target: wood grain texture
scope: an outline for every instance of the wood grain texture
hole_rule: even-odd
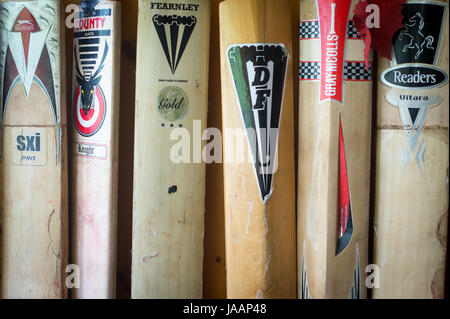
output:
[[[442,100],[435,106],[429,108],[422,130],[410,130],[419,133],[418,144],[411,148],[408,137],[408,128],[402,120],[399,107],[390,104],[386,98],[392,89],[380,81],[382,73],[391,66],[387,59],[380,58],[378,64],[378,102],[376,172],[374,238],[374,263],[380,267],[380,288],[373,290],[372,298],[443,298],[446,263],[447,232],[448,226],[449,106],[448,83],[440,87],[422,91],[422,96],[441,96]],[[437,4],[446,2],[446,15],[439,47],[436,36],[433,46],[436,50],[438,57],[435,66],[448,74],[449,70],[448,15],[448,1],[431,2]],[[428,36],[430,20],[439,21],[439,15],[434,14],[430,16],[424,16],[425,29],[422,31]],[[404,89],[403,93],[417,95],[416,91]],[[409,162],[404,160],[409,156]]]
[[[196,145],[204,145],[199,139],[202,131],[206,128],[208,75],[210,6],[209,1],[176,1],[180,4],[198,4],[198,11],[165,10],[152,8],[151,2],[140,0],[139,5],[136,105],[133,230],[132,275],[132,298],[202,298],[203,246],[205,186],[205,163],[174,163],[171,158],[171,150],[181,137],[176,135],[174,141],[170,141],[171,132],[188,132],[194,141],[188,141],[187,148],[191,162],[198,157]],[[195,16],[196,24],[178,66],[173,63],[169,65],[152,19],[156,14],[163,15]],[[189,103],[188,110],[184,118],[165,118],[158,113],[158,94],[168,87],[180,87],[186,94]],[[199,126],[194,132],[194,119]],[[175,124],[179,131],[171,129]],[[180,28],[180,39],[184,29]],[[166,3],[173,3],[173,1],[160,1]]]
[[[226,293],[225,244],[225,230],[223,180],[223,164],[220,162],[206,165],[206,190],[205,207],[204,270],[203,278],[204,282],[203,297],[207,299],[226,299]],[[222,129],[221,94],[220,63],[219,14],[219,4],[224,0],[211,0],[211,7],[210,59],[209,82],[208,97],[209,95],[208,127],[213,128]]]
[[[227,298],[296,298],[295,267],[295,179],[293,122],[292,60],[289,60],[285,84],[279,135],[278,154],[278,169],[274,175],[273,192],[265,205],[262,200],[251,163],[225,162],[224,167],[227,292]],[[283,43],[292,59],[291,19],[290,2],[286,1],[227,0],[220,4],[221,69],[222,75],[222,109],[224,145],[224,158],[232,158],[235,150],[231,147],[234,136],[228,129],[244,128],[242,121],[232,75],[227,61],[227,51],[230,45],[239,44],[272,43]],[[248,154],[248,145],[245,141],[243,147]]]
[[[108,52],[104,66],[100,74],[101,79],[98,85],[104,94],[105,102],[105,117],[97,132],[91,136],[82,136],[75,120],[78,114],[73,104],[71,115],[71,127],[72,131],[71,150],[71,203],[72,215],[71,262],[78,265],[80,270],[80,289],[73,289],[73,298],[114,298],[116,294],[116,261],[118,166],[118,153],[120,89],[120,68],[121,6],[119,1],[103,1],[96,6],[96,10],[111,10],[111,15],[103,17],[106,23],[96,30],[110,30],[112,35],[100,38],[98,53],[97,68],[101,66],[100,60],[105,49],[102,41],[108,41]],[[75,77],[77,73],[74,63],[74,85],[72,90],[74,97],[72,101],[76,100],[79,84]],[[77,48],[85,49],[76,38],[74,42]],[[79,148],[88,148],[95,153],[91,154]],[[93,105],[94,109],[100,105],[97,101]],[[86,31],[75,29],[78,33]],[[87,90],[82,84],[81,89]]]
[[[40,30],[48,31],[48,24],[52,23],[52,29],[46,38],[41,61],[38,67],[39,79],[53,78],[53,84],[38,84],[36,80],[30,85],[28,99],[25,96],[26,87],[22,79],[12,86],[9,98],[3,108],[1,172],[0,257],[0,298],[63,298],[67,296],[67,290],[65,284],[65,267],[67,263],[67,164],[66,97],[64,76],[65,72],[65,63],[61,53],[64,46],[64,27],[63,10],[60,1],[38,1],[0,1],[0,5],[9,11],[2,10],[0,18],[7,30],[20,27],[14,23],[18,15],[26,8],[35,19]],[[28,136],[34,135],[34,148],[26,148],[30,151],[17,154],[19,135]],[[29,61],[39,54],[39,47],[42,42],[33,36],[30,46]],[[2,61],[2,74],[3,90],[6,86],[3,75],[6,66]],[[43,66],[51,64],[51,72],[42,72]],[[51,89],[55,90],[54,104],[50,102]],[[40,145],[36,144],[40,132]],[[4,41],[6,46],[12,40]],[[2,36],[9,31],[3,30]],[[24,160],[21,155],[29,156]],[[6,47],[2,47],[2,51],[6,52]],[[29,147],[31,140],[26,140]],[[18,60],[12,63],[22,63]],[[33,19],[28,15],[29,20]]]
[[[357,297],[366,298],[365,279],[365,270],[368,260],[367,256],[369,212],[370,158],[372,107],[372,81],[343,81],[343,98],[342,103],[331,100],[318,101],[321,87],[320,77],[314,80],[306,80],[300,72],[299,99],[299,134],[297,220],[298,294],[300,298],[340,298]],[[340,143],[340,123],[342,123],[343,140],[345,151],[345,162],[353,226],[353,233],[350,241],[342,252],[337,253],[339,221],[340,211],[339,206],[340,192],[344,192],[339,185],[342,161]],[[316,61],[320,63],[326,63],[321,57],[321,41],[318,37],[300,39],[300,69],[305,62]],[[344,61],[363,61],[363,44],[361,40],[346,38]],[[315,0],[301,0],[300,5],[300,24],[320,19]],[[335,21],[336,25],[352,17],[353,8],[357,1],[352,1],[347,16],[336,16]],[[330,5],[333,3],[325,1],[323,5]],[[336,2],[338,6],[344,5],[344,2]],[[359,290],[360,294],[354,294],[355,290]],[[359,279],[360,283],[355,282],[354,278]],[[344,49],[341,44],[339,51]]]
[[[136,44],[137,32],[138,0],[122,0],[122,36],[121,69],[120,100],[121,105],[130,106],[125,108],[127,110],[120,113],[120,129],[119,142],[120,146],[119,159],[119,177],[118,212],[117,261],[117,294],[118,298],[129,298],[131,295],[131,262],[132,234],[133,181],[134,143],[135,98],[136,64]]]

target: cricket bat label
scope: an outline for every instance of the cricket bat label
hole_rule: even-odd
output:
[[[173,10],[177,12],[170,15],[156,13],[152,15],[152,22],[161,45],[161,49],[166,59],[168,69],[170,70],[171,76],[159,77],[158,82],[170,83],[172,85],[162,87],[155,102],[161,119],[161,127],[168,127],[172,128],[176,126],[183,127],[182,123],[174,124],[180,121],[188,114],[189,108],[189,97],[180,85],[197,85],[199,80],[193,79],[179,78],[177,71],[183,59],[184,54],[189,45],[191,37],[196,28],[199,19],[194,14],[199,10],[200,4],[155,3],[151,2],[151,9],[162,10]],[[192,11],[185,15],[182,11]],[[181,76],[185,77],[186,73]]]
[[[413,156],[416,161],[419,169],[422,173],[425,166],[426,146],[420,138],[423,129],[429,112],[431,108],[439,105],[443,99],[437,89],[447,83],[448,75],[445,71],[439,68],[441,40],[447,7],[446,3],[436,2],[426,3],[418,1],[413,1],[404,5],[403,13],[404,15],[403,26],[393,37],[393,59],[390,67],[381,74],[381,81],[386,85],[392,88],[386,95],[386,100],[391,104],[399,109],[403,127],[406,132],[408,142],[401,146],[402,158],[402,164],[405,169]]]
[[[12,149],[12,165],[35,166],[43,166],[47,165],[46,130],[41,127],[33,127],[32,123],[21,126],[17,121],[20,116],[11,114],[10,117],[16,120],[8,120],[6,116],[10,97],[18,85],[23,87],[25,108],[40,108],[45,106],[28,103],[33,87],[37,85],[47,99],[52,121],[46,124],[59,126],[57,98],[57,88],[54,81],[55,76],[52,66],[52,59],[56,60],[58,54],[56,48],[48,43],[54,40],[52,29],[52,17],[55,17],[55,10],[52,6],[48,5],[40,12],[39,19],[35,18],[36,13],[31,13],[37,10],[33,5],[27,6],[23,3],[8,3],[8,8],[5,3],[0,6],[2,22],[11,19],[11,25],[5,25],[6,29],[3,33],[4,38],[2,42],[0,53],[0,68],[3,72],[1,76],[1,126],[3,130],[10,125],[10,134]],[[58,160],[60,153],[60,139],[57,140]],[[15,113],[16,108],[9,111]],[[47,111],[40,109],[43,113]],[[33,124],[42,124],[37,122]]]
[[[189,108],[189,99],[185,91],[178,87],[174,86],[169,86],[162,89],[159,93],[157,99],[158,111],[160,116],[163,120],[171,123],[170,126],[173,127],[174,125],[173,123],[180,120],[184,118],[188,112]],[[163,127],[166,125],[162,123]]]
[[[112,68],[110,60],[110,44],[112,33],[112,8],[95,9],[92,5],[95,3],[83,2],[81,7],[82,9],[75,20],[74,43],[74,61],[76,76],[76,85],[74,93],[73,116],[75,128],[80,136],[86,138],[92,137],[100,131],[107,116],[108,98],[111,94],[111,85],[106,81],[110,81],[110,76],[112,72]],[[102,142],[107,143],[110,139],[109,134],[105,132],[102,137]],[[104,92],[104,87],[109,92]]]
[[[12,90],[19,82],[24,86],[24,93],[28,101],[32,83],[38,84],[45,93],[49,100],[55,120],[57,124],[56,98],[49,52],[46,43],[51,27],[51,25],[44,29],[40,27],[32,13],[25,6],[20,12],[15,21],[10,31],[6,31],[7,43],[6,54],[3,66],[2,111],[2,125],[3,127],[9,97]]]
[[[197,23],[197,18],[194,16],[164,15],[156,14],[153,17],[153,23],[159,38],[166,58],[173,75],[175,73],[182,58],[191,36]]]
[[[284,44],[240,44],[229,47],[227,54],[229,65],[231,69],[244,126],[247,131],[247,139],[254,162],[254,170],[262,200],[265,204],[272,193],[273,176],[275,172],[276,164],[278,139],[287,67],[289,56]]]
[[[11,127],[11,145],[13,145],[11,161],[13,165],[22,166],[44,166],[47,164],[46,139],[46,128],[19,127]]]
[[[355,41],[362,41],[355,26],[349,18],[351,4],[350,0],[337,1],[331,0],[316,0],[318,19],[300,21],[300,41],[307,41],[315,40],[320,42],[320,60],[314,60],[300,61],[299,76],[299,81],[320,81],[320,87],[319,102],[331,100],[342,103],[344,99],[343,92],[343,87],[344,81],[372,81],[372,62],[367,71],[363,61],[345,61],[345,51],[346,41],[350,40]]]
[[[72,145],[72,149],[74,154],[78,157],[93,159],[107,160],[108,158],[108,145],[106,145],[94,143],[83,142],[79,141],[80,142],[74,142]]]
[[[321,49],[321,60],[320,71],[321,77],[320,98],[320,102],[328,100],[334,100],[341,103],[343,102],[343,86],[344,56],[346,36],[349,15],[352,0],[317,0],[317,5],[319,18]]]

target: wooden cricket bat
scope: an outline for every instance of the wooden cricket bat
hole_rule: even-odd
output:
[[[393,41],[393,57],[391,61],[381,58],[378,64],[378,102],[375,207],[374,235],[374,262],[380,269],[379,288],[372,291],[372,298],[444,298],[448,217],[449,115],[448,74],[449,70],[448,17],[448,1],[408,1],[402,11],[404,15],[403,26],[395,35]]]
[[[82,1],[81,10],[76,16],[75,21],[73,53],[74,67],[72,119],[71,168],[72,249],[71,253],[72,263],[77,264],[80,270],[80,288],[73,290],[73,297],[78,298],[114,298],[116,294],[115,290],[116,272],[116,248],[118,168],[118,152],[120,69],[121,7],[119,1]]]
[[[366,298],[365,272],[368,261],[368,242],[372,99],[372,80],[371,69],[367,70],[364,65],[364,44],[351,20],[356,0],[301,0],[300,5],[300,55],[299,114],[298,206],[298,293],[300,298]]]
[[[206,128],[208,93],[210,3],[206,0],[172,1],[149,1],[139,0],[137,53],[136,100],[133,227],[132,274],[132,298],[202,298],[204,212],[205,206],[205,165],[202,159],[202,132]]]
[[[290,2],[283,0],[226,0],[219,5],[220,27],[224,156],[224,183],[227,289],[227,298],[296,298],[295,247],[295,185],[292,63],[290,59],[292,48]]]
[[[62,57],[64,28],[63,9],[60,1],[45,0],[27,1],[2,1],[0,3],[0,23],[2,28],[0,47],[1,119],[1,175],[0,179],[1,191],[0,206],[0,298],[64,298],[67,294],[65,275],[67,259],[67,150],[64,69],[64,58]]]

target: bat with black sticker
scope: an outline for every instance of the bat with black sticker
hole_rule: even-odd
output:
[[[137,52],[135,143],[134,174],[134,192],[132,248],[132,298],[202,298],[204,213],[205,207],[205,164],[202,160],[202,132],[206,128],[208,96],[210,2],[207,0],[177,1],[157,1],[139,0]]]
[[[295,181],[292,60],[291,15],[289,0],[226,0],[220,4],[220,43],[222,79],[222,110],[224,146],[224,190],[226,248],[227,298],[296,298],[295,217]]]
[[[78,265],[80,272],[80,287],[73,290],[73,297],[86,299],[115,298],[116,257],[118,165],[119,95],[120,90],[121,4],[117,1],[83,0],[75,19],[73,54],[73,102],[71,114],[71,190],[70,194],[71,208],[71,263]]]
[[[67,227],[67,148],[64,70],[64,37],[63,12],[60,1],[46,0],[24,1],[7,1],[1,0],[0,5],[1,40],[0,46],[1,155],[0,162],[0,298],[63,298],[67,296],[65,273],[67,261],[68,232]]]
[[[371,67],[367,70],[364,64],[364,44],[350,18],[357,0],[302,0],[300,4],[300,36],[299,113],[298,210],[298,294],[300,298],[365,298],[367,294],[365,286],[365,272],[368,261],[368,240],[372,101],[372,80]]]
[[[374,262],[380,268],[379,288],[373,290],[372,298],[444,298],[448,220],[449,99],[448,76],[449,69],[448,16],[448,1],[407,1],[403,9],[403,27],[395,34],[392,44],[392,61],[380,57],[378,65],[377,143],[374,230]]]

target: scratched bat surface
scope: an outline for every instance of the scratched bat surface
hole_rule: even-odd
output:
[[[366,70],[364,64],[364,45],[350,19],[357,1],[347,0],[301,0],[300,5],[300,61],[299,108],[298,211],[297,245],[298,269],[298,297],[303,298],[365,298],[367,294],[365,286],[365,270],[368,260],[368,239],[372,96],[372,69]]]
[[[60,56],[64,47],[62,10],[60,1],[0,1],[0,22],[2,26],[0,48],[1,154],[0,165],[0,187],[1,191],[0,204],[0,298],[64,298],[67,294],[64,277],[67,259],[67,158],[65,94],[64,73],[64,59]]]
[[[227,298],[296,298],[295,265],[295,176],[293,114],[291,13],[289,1],[226,0],[220,4],[220,52],[222,76],[222,108],[224,151],[224,191],[226,248]]]
[[[382,58],[378,61],[377,137],[374,238],[374,263],[380,267],[380,287],[373,290],[372,298],[444,298],[444,290],[448,220],[449,116],[448,74],[449,66],[448,1],[408,1],[403,10],[404,17],[403,26],[395,35],[393,41],[393,61]]]
[[[116,261],[118,162],[118,151],[120,68],[121,5],[118,1],[84,2],[80,4],[82,9],[76,16],[74,34],[73,98],[71,128],[72,132],[71,151],[71,235],[71,262],[78,265],[80,270],[80,289],[73,289],[73,298],[113,298],[117,295],[115,291],[116,273]]]
[[[205,165],[201,157],[202,142],[201,135],[206,126],[208,97],[210,3],[206,0],[178,1],[147,1],[139,0],[137,52],[135,142],[132,272],[132,298],[202,298],[204,212],[205,206]],[[187,146],[180,150],[181,139]]]

